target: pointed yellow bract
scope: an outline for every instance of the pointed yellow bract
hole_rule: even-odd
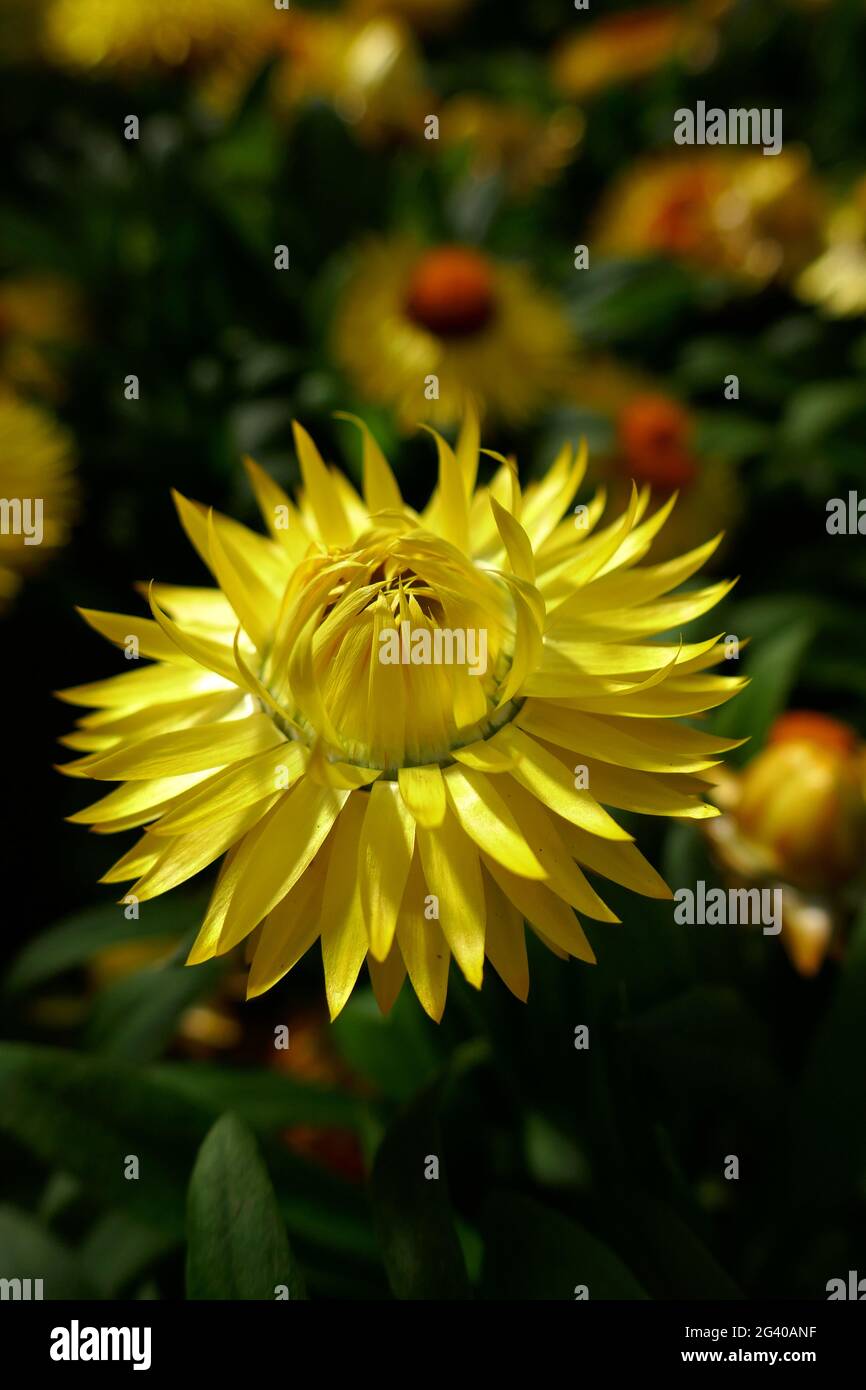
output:
[[[295,435],[304,487],[295,503],[251,461],[246,467],[270,535],[257,534],[195,502],[177,498],[180,520],[219,587],[146,586],[152,619],[81,610],[90,626],[124,648],[133,636],[152,665],[60,693],[63,700],[93,707],[64,742],[83,755],[62,769],[73,777],[122,783],[70,819],[103,834],[141,827],[143,837],[103,877],[145,899],[166,891],[225,856],[190,964],[248,943],[250,997],[273,987],[318,940],[332,1018],[344,1007],[365,962],[379,1007],[390,1010],[407,975],[428,1015],[442,1017],[452,956],[469,983],[480,988],[486,960],[519,999],[529,992],[525,925],[555,954],[593,963],[595,954],[576,915],[615,923],[596,886],[604,878],[652,898],[671,893],[611,811],[697,819],[717,814],[704,799],[715,765],[734,744],[677,723],[726,701],[743,682],[710,672],[725,653],[719,637],[685,643],[676,630],[725,597],[727,582],[675,594],[716,548],[713,540],[675,561],[642,565],[671,508],[648,513],[649,495],[634,488],[627,511],[602,527],[603,494],[589,503],[578,528],[569,512],[586,467],[585,449],[564,448],[546,477],[521,492],[514,461],[481,451],[477,417],[468,413],[454,445],[435,434],[440,482],[422,515],[405,506],[391,468],[365,423],[350,417],[363,436],[363,498],[297,425]]]

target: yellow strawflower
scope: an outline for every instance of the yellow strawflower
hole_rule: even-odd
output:
[[[726,274],[755,288],[776,280],[787,280],[801,271],[818,249],[824,206],[824,193],[804,150],[792,146],[770,158],[748,148],[692,150],[640,159],[614,179],[601,201],[593,245],[607,256],[663,256],[701,268]]]
[[[554,85],[574,100],[587,101],[613,86],[646,77],[674,61],[693,70],[704,68],[713,58],[717,49],[716,27],[729,7],[729,0],[699,0],[699,3],[628,10],[576,25],[556,47],[551,60],[551,75]]]
[[[156,67],[178,67],[207,61],[243,45],[265,25],[274,24],[274,5],[256,0],[148,0],[148,4],[130,3],[126,0],[53,0],[45,19],[45,47],[50,59],[73,69],[124,68],[135,71]]]
[[[633,489],[626,512],[602,527],[603,494],[571,512],[585,469],[585,451],[564,447],[544,479],[522,492],[514,463],[498,456],[490,484],[479,485],[478,418],[469,413],[454,448],[436,434],[440,480],[424,512],[406,506],[388,464],[363,423],[363,494],[324,462],[307,432],[295,426],[303,489],[297,506],[256,464],[247,466],[270,535],[263,536],[195,502],[176,498],[181,522],[217,587],[149,586],[152,619],[85,611],[89,624],[130,653],[152,658],[154,664],[61,693],[68,702],[94,707],[67,742],[85,755],[63,769],[71,775],[122,784],[74,819],[104,833],[143,826],[142,839],[106,874],[141,902],[167,891],[226,855],[189,962],[199,962],[248,941],[250,997],[268,990],[320,939],[331,1016],[342,1009],[365,961],[381,1008],[389,1009],[407,973],[427,1013],[442,1017],[451,956],[472,985],[481,986],[485,956],[517,997],[528,993],[524,920],[556,954],[595,960],[574,910],[602,922],[615,921],[584,870],[650,896],[670,896],[666,886],[607,808],[701,820],[718,812],[703,802],[707,770],[731,744],[675,722],[725,702],[742,681],[709,673],[722,654],[720,642],[649,641],[708,611],[731,587],[725,582],[674,594],[713,551],[718,538],[664,565],[642,564],[673,503],[647,517],[649,489]]]
[[[824,246],[820,254],[798,277],[795,288],[801,299],[817,306],[830,317],[860,316],[866,311],[866,178],[860,177],[843,202],[831,209],[823,229]]]
[[[866,860],[866,745],[852,727],[824,714],[808,710],[791,710],[776,718],[764,748],[738,773],[725,772],[714,792],[714,798],[725,814],[706,829],[710,842],[723,868],[735,882],[781,884],[784,890],[782,940],[796,969],[805,976],[816,974],[830,950],[840,951]]]
[[[431,109],[420,53],[412,32],[398,14],[348,8],[311,12],[294,3],[277,10],[271,0],[151,0],[147,5],[118,0],[54,0],[47,14],[45,46],[49,58],[60,66],[131,74],[152,71],[182,71],[194,79],[206,103],[223,112],[234,111],[265,62],[274,65],[267,88],[272,108],[280,118],[290,117],[307,103],[327,102],[363,139],[374,143],[409,136],[421,139],[425,114]]]
[[[734,815],[742,834],[767,850],[780,876],[807,890],[823,890],[846,881],[863,869],[866,852],[866,810],[863,747],[854,730],[840,721],[809,711],[791,711],[777,720],[771,730],[767,748],[751,761],[741,778],[741,792]]]
[[[266,61],[274,63],[267,90],[271,108],[280,120],[290,120],[307,105],[325,102],[347,123],[362,142],[377,145],[423,138],[424,120],[434,99],[428,89],[420,50],[411,31],[398,19],[386,15],[367,17],[347,11],[317,13],[294,8],[280,13],[276,20],[257,25],[205,72],[201,88],[205,101],[221,111],[234,111],[254,77]]]
[[[405,429],[424,416],[437,425],[457,423],[470,401],[486,415],[512,422],[523,422],[562,391],[573,369],[573,334],[559,301],[537,284],[526,268],[497,260],[472,246],[444,244],[425,247],[405,238],[391,237],[369,242],[360,252],[337,308],[333,335],[335,355],[355,389],[366,399],[391,407]]]
[[[58,367],[59,355],[82,338],[84,315],[78,292],[70,282],[59,276],[33,273],[0,279],[0,381],[17,391],[38,393],[53,399],[62,394],[62,379]]]

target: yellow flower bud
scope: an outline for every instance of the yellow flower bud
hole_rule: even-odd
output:
[[[775,722],[766,748],[749,764],[742,777],[734,815],[740,832],[771,860],[775,871],[784,880],[807,891],[827,891],[845,884],[863,864],[866,847],[866,801],[863,790],[863,746],[853,730],[836,720],[811,712],[790,712]]]

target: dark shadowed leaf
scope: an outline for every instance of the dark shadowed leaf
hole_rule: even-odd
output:
[[[374,1220],[392,1291],[398,1299],[465,1299],[470,1293],[464,1258],[454,1222],[444,1168],[435,1090],[425,1090],[393,1120],[377,1152],[372,1175],[372,1193]]]
[[[482,1288],[485,1298],[503,1300],[576,1300],[578,1287],[585,1286],[590,1300],[603,1299],[635,1300],[647,1298],[645,1291],[616,1253],[574,1221],[524,1196],[505,1194],[496,1196],[486,1204],[482,1226],[485,1242]]]
[[[750,741],[729,755],[731,761],[744,762],[762,747],[772,723],[785,707],[808,648],[814,636],[814,626],[809,620],[797,620],[781,626],[759,644],[749,648],[744,672],[752,682],[733,700],[715,715],[714,730],[726,736],[749,737]],[[743,639],[751,634],[737,632],[737,636]]]
[[[100,1293],[96,1284],[89,1279],[77,1254],[62,1243],[30,1214],[9,1206],[0,1207],[0,1279],[39,1279],[43,1281],[41,1297],[47,1300],[100,1298]]]
[[[217,1112],[230,1110],[238,1115],[256,1132],[267,1133],[296,1124],[356,1128],[359,1122],[359,1103],[355,1098],[344,1093],[297,1080],[274,1071],[242,1069],[216,1066],[205,1063],[165,1063],[150,1070],[149,1074],[169,1088],[209,1106]]]
[[[108,1212],[96,1222],[80,1245],[78,1253],[83,1266],[96,1286],[108,1297],[118,1297],[135,1280],[145,1273],[150,1267],[178,1245],[179,1238],[142,1224],[122,1210]]]
[[[183,1228],[186,1184],[194,1155],[214,1116],[206,1108],[120,1064],[110,1063],[54,1049],[7,1043],[0,1046],[0,1128],[12,1135],[47,1165],[70,1171],[103,1202],[128,1208],[145,1221],[175,1233]],[[138,1158],[139,1178],[125,1177],[128,1157]]]
[[[404,987],[389,1016],[382,1017],[371,991],[360,991],[353,996],[333,1026],[333,1036],[337,1047],[352,1067],[386,1095],[397,1100],[406,1100],[433,1077],[441,1061],[429,1024],[413,992]]]
[[[200,916],[204,898],[180,895],[160,898],[146,905],[146,910],[138,921],[127,919],[119,904],[101,904],[62,921],[34,938],[15,959],[5,978],[3,988],[10,993],[18,993],[41,983],[64,971],[84,964],[101,951],[125,942],[164,939],[169,943],[192,929]]]
[[[738,1101],[769,1110],[782,1085],[770,1051],[768,1031],[758,1017],[732,989],[707,985],[696,987],[641,1015],[620,1022],[620,1034],[636,1060],[665,1085],[680,1094],[696,1087],[704,1094],[715,1092],[736,1097]]]
[[[654,1276],[650,1285],[656,1297],[682,1300],[701,1299],[737,1299],[743,1296],[737,1285],[723,1269],[703,1242],[672,1208],[645,1193],[625,1198],[621,1214],[628,1229],[630,1242],[642,1250]]]
[[[76,1175],[85,1190],[107,1205],[124,1208],[140,1221],[176,1237],[184,1231],[187,1181],[199,1146],[219,1113],[207,1091],[199,1098],[189,1086],[164,1083],[157,1068],[150,1072],[89,1056],[19,1044],[1,1044],[0,1049],[0,1127],[48,1165]],[[291,1155],[275,1143],[273,1161],[281,1206],[289,1229],[335,1249],[347,1248],[368,1258],[373,1247],[368,1214],[358,1191],[344,1181]],[[124,1171],[129,1157],[138,1159],[138,1178],[127,1178]]]
[[[795,1141],[791,1149],[791,1181],[796,1200],[825,1208],[845,1199],[859,1189],[862,1194],[866,1180],[866,1108],[864,1104],[863,1049],[863,1021],[866,1014],[866,908],[862,908],[848,944],[847,952],[832,1002],[820,1029],[807,1064],[797,1104]]]
[[[213,989],[225,968],[225,959],[217,958],[197,966],[188,966],[178,963],[150,966],[117,981],[99,994],[94,1002],[85,1035],[85,1043],[89,1048],[106,1056],[120,1060],[147,1062],[156,1059],[171,1042],[183,1013],[198,999]]]

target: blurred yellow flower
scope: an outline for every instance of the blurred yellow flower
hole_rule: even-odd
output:
[[[863,314],[866,310],[866,177],[859,180],[841,205],[832,209],[824,230],[825,249],[801,274],[796,283],[796,291],[804,301],[820,306],[830,317],[843,317]]]
[[[295,14],[293,24],[283,30],[283,44],[288,57],[278,69],[273,86],[278,106],[290,111],[308,99],[328,100],[339,115],[367,138],[379,139],[404,133],[420,134],[425,113],[429,110],[419,53],[409,32],[402,24],[388,17],[360,20],[342,16]]]
[[[717,45],[715,25],[730,7],[730,0],[705,0],[701,3],[651,7],[626,11],[576,25],[572,33],[557,45],[551,59],[551,75],[555,86],[571,99],[585,100],[612,86],[649,75],[670,61],[678,60],[693,68],[705,66],[715,54]]]
[[[268,85],[274,111],[283,118],[290,117],[307,102],[326,101],[365,141],[378,142],[422,137],[425,116],[431,109],[420,53],[410,30],[397,19],[386,16],[367,18],[349,12],[315,13],[293,9],[279,16],[278,22],[260,26],[253,37],[212,67],[201,84],[204,97],[220,110],[234,109],[258,69],[269,59],[276,63]]]
[[[823,192],[812,173],[806,153],[790,148],[771,158],[751,151],[725,149],[641,160],[616,179],[602,201],[597,220],[595,246],[603,253],[621,256],[661,255],[730,275],[757,286],[797,273],[817,251],[823,208]]]
[[[746,881],[783,884],[783,941],[797,969],[805,975],[817,972],[843,920],[845,891],[866,865],[866,748],[852,728],[821,713],[793,710],[775,721],[764,749],[738,774],[724,773],[715,796],[725,815],[706,829],[724,867]]]
[[[70,283],[60,277],[41,274],[30,274],[0,280],[0,382],[19,390],[36,392],[55,398],[61,390],[61,378],[56,359],[57,350],[78,342],[82,336],[83,311],[78,293]]]
[[[118,0],[53,0],[45,21],[45,43],[48,57],[65,66],[89,70],[104,66],[137,70],[152,67],[181,67],[202,62],[246,44],[249,35],[264,24],[274,24],[275,14],[272,4],[264,5],[258,0],[147,0],[147,4]]]
[[[469,246],[443,245],[425,248],[411,241],[393,238],[369,243],[361,250],[337,309],[334,331],[334,354],[357,392],[368,400],[390,406],[407,429],[425,417],[442,424],[457,421],[469,400],[483,413],[510,421],[526,420],[561,389],[572,366],[573,335],[558,300],[541,288],[524,268],[495,259]]]
[[[585,123],[579,111],[564,108],[550,113],[541,112],[526,104],[467,93],[453,97],[443,107],[440,122],[440,140],[445,147],[467,146],[471,149],[473,173],[479,177],[500,176],[512,194],[524,196],[552,182],[574,156],[581,140]]]
[[[792,712],[778,719],[770,734],[767,747],[748,766],[742,778],[734,816],[743,835],[771,857],[774,871],[796,886],[809,890],[825,889],[846,881],[864,866],[866,847],[866,804],[863,787],[863,751],[855,732],[849,727],[825,716],[809,712]]]
[[[153,0],[146,5],[119,0],[54,0],[46,20],[46,47],[50,59],[73,68],[115,68],[136,71],[158,68],[184,69],[195,77],[204,100],[220,111],[233,111],[258,71],[270,60],[275,64],[268,87],[276,113],[286,116],[311,99],[326,101],[365,138],[421,133],[430,104],[426,96],[420,57],[410,30],[397,12],[378,13],[350,5],[336,11],[306,11],[293,5],[279,10],[268,0]]]
[[[6,389],[0,389],[0,604],[4,604],[15,592],[24,576],[39,567],[49,553],[66,542],[75,507],[75,488],[72,463],[73,454],[71,439],[50,414],[19,398]]]
[[[514,464],[502,458],[488,486],[476,481],[482,457],[477,417],[468,414],[454,449],[438,435],[439,485],[421,514],[405,505],[386,460],[363,423],[363,495],[322,459],[309,434],[295,426],[303,489],[297,506],[254,464],[249,474],[270,533],[266,538],[197,503],[176,498],[182,525],[216,581],[214,589],[151,585],[152,619],[85,611],[89,625],[129,652],[131,643],[155,664],[62,692],[62,699],[92,708],[65,742],[85,755],[64,767],[70,776],[122,784],[72,819],[104,833],[145,826],[143,837],[105,876],[105,882],[135,881],[126,900],[151,900],[226,855],[190,964],[248,943],[249,997],[270,989],[320,939],[331,1017],[344,1007],[365,960],[380,1007],[387,1012],[408,975],[427,1013],[439,1020],[444,1008],[451,955],[471,985],[480,987],[486,957],[518,998],[529,991],[524,920],[557,955],[595,960],[574,909],[602,922],[616,921],[583,869],[654,898],[670,891],[606,808],[700,820],[718,813],[704,802],[705,773],[732,744],[675,722],[727,701],[742,681],[709,673],[722,657],[720,643],[648,640],[710,610],[732,587],[722,582],[676,594],[713,551],[713,541],[665,565],[641,565],[666,518],[666,509],[647,517],[649,489],[633,490],[626,512],[602,528],[603,495],[571,514],[586,455],[566,445],[545,477],[522,493]]]

